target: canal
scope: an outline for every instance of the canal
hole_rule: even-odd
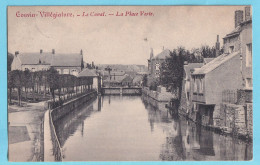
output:
[[[57,133],[57,135],[63,149],[64,158],[63,161],[159,161],[163,160],[170,161],[197,160],[248,160],[252,159],[252,144],[227,136],[217,134],[211,131],[206,130],[183,118],[170,115],[168,111],[165,107],[165,103],[158,103],[151,99],[145,96],[102,96],[94,99],[89,103],[85,105],[81,108],[74,111],[54,123]]]

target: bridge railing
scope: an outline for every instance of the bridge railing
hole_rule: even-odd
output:
[[[102,94],[105,95],[121,95],[119,94],[126,95],[140,95],[142,94],[142,90],[141,88],[133,87],[113,87],[109,88],[102,88]]]

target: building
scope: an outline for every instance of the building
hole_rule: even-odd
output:
[[[170,51],[169,49],[165,49],[165,51],[163,48],[163,51],[155,56],[154,56],[153,52],[153,48],[152,50],[151,48],[150,59],[148,59],[148,72],[151,77],[153,77],[158,78],[160,74],[160,69],[162,65],[165,61],[167,57],[170,57]]]
[[[226,123],[230,119],[225,118],[227,111],[223,109],[223,105],[228,100],[228,104],[234,104],[231,111],[239,111],[239,113],[234,113],[238,119],[241,114],[246,115],[242,117],[247,119],[251,115],[247,115],[252,113],[252,95],[252,22],[250,14],[250,7],[246,7],[245,20],[243,18],[243,11],[235,11],[235,29],[223,38],[224,44],[224,53],[209,62],[203,62],[206,64],[199,68],[195,68],[195,69],[191,76],[192,77],[191,88],[192,93],[191,97],[193,104],[193,109],[197,112],[196,121],[204,125],[224,126],[223,125],[222,123]],[[232,121],[234,124],[223,124],[229,127],[236,125],[236,121]],[[244,122],[248,124],[247,120],[245,121],[240,121],[240,124]],[[249,107],[245,109],[244,107]]]
[[[203,66],[203,63],[188,63],[190,64],[185,63],[184,68],[183,77],[182,92],[181,101],[179,109],[181,109],[178,111],[182,114],[187,115],[191,118],[194,119],[194,111],[192,111],[192,109],[193,103],[191,97],[192,99],[192,89],[191,91],[192,83],[192,79],[191,74],[194,72],[195,68],[199,68]]]
[[[79,73],[77,77],[84,77],[91,78],[93,79],[93,83],[92,88],[98,90],[96,91],[100,91],[101,89],[101,79],[95,69],[90,69],[86,68],[84,69]]]
[[[128,86],[129,87],[133,85],[133,79],[130,75],[126,75],[122,80],[121,82],[122,86]]]
[[[109,71],[104,71],[102,75],[103,79],[103,86],[108,87],[121,87],[122,85],[122,80],[127,77],[127,74],[126,73],[122,71],[118,72],[113,71],[107,72]]]
[[[235,28],[232,32],[228,34],[223,38],[224,44],[224,53],[240,52],[241,63],[240,66],[241,73],[243,77],[243,83],[244,89],[248,90],[252,90],[252,21],[250,11],[250,7],[245,7],[245,21],[243,18],[243,11],[240,10],[235,12]]]
[[[147,85],[149,86],[154,82],[158,81],[158,79],[160,76],[161,71],[160,70],[162,66],[166,60],[167,57],[170,57],[170,50],[168,49],[164,49],[163,47],[163,51],[158,54],[155,56],[154,57],[154,52],[151,48],[150,59],[148,59],[148,75],[147,80],[148,78]]]
[[[60,74],[65,74],[78,75],[78,74],[83,68],[83,54],[82,49],[79,54],[56,54],[54,48],[51,53],[49,52],[43,52],[43,50],[41,50],[37,53],[23,53],[19,54],[19,52],[15,52],[14,60],[13,61],[11,66],[11,70],[29,70],[33,72],[37,71],[46,70],[50,68],[51,67],[55,68]]]

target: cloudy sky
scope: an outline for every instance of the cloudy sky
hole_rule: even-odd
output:
[[[156,53],[161,51],[163,47],[171,50],[179,46],[183,46],[188,49],[196,48],[206,44],[212,47],[215,43],[217,34],[220,34],[220,41],[222,47],[222,37],[234,29],[234,11],[239,9],[243,10],[244,6],[161,6],[126,6],[122,7],[116,6],[101,6],[97,7],[91,6],[51,7],[44,6],[40,7],[8,7],[8,51],[13,54],[15,51],[24,52],[37,52],[41,49],[46,52],[50,52],[53,48],[58,53],[78,53],[82,48],[84,55],[84,61],[89,62],[93,61],[97,64],[147,64],[147,59],[149,58],[150,48],[154,49]],[[73,13],[75,16],[71,18],[58,18],[54,19],[50,17],[46,18],[40,16],[39,11]],[[153,16],[128,16],[118,17],[114,15],[118,12],[123,13],[129,12],[141,14],[139,11],[152,12]],[[106,16],[86,16],[84,17],[76,15],[82,15],[83,12],[88,13],[92,12],[99,13],[105,12]],[[38,17],[17,17],[17,11],[21,14],[38,14]],[[110,16],[107,14],[115,14]]]

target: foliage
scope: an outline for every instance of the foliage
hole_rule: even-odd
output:
[[[148,81],[148,77],[146,73],[143,77],[142,82],[143,86],[147,86]]]
[[[53,100],[54,103],[55,101],[55,91],[57,92],[58,90],[59,99],[61,95],[61,90],[63,92],[65,88],[67,93],[73,93],[75,92],[75,88],[77,85],[76,91],[77,93],[79,88],[80,89],[82,94],[83,90],[83,86],[90,85],[94,84],[93,83],[93,79],[88,77],[82,77],[78,78],[73,75],[66,74],[62,75],[57,72],[54,68],[50,68],[49,70],[45,71],[46,70],[42,71],[31,72],[28,70],[23,71],[19,70],[15,70],[8,72],[8,79],[9,101],[11,104],[12,93],[13,89],[17,89],[18,100],[20,105],[20,103],[22,95],[22,89],[24,89],[25,95],[25,101],[27,101],[27,89],[30,89],[34,102],[36,93],[41,93],[43,88],[44,90],[44,98],[45,96],[47,88],[50,92],[52,96]]]
[[[183,73],[184,66],[183,66],[185,58],[185,55],[186,57],[188,53],[187,52],[183,47],[179,47],[178,49],[174,49],[174,50],[170,52],[170,57],[166,59],[165,63],[161,66],[160,83],[162,85],[168,88],[169,90],[177,95],[180,95],[182,87]]]
[[[55,100],[55,95],[54,91],[59,88],[60,83],[59,74],[54,68],[50,68],[48,71],[47,77],[47,81],[49,85],[50,91],[52,95],[54,102]]]
[[[150,90],[157,91],[157,87],[159,86],[159,82],[158,81],[155,81],[151,82],[151,83],[149,87]]]
[[[200,48],[201,56],[205,58],[215,58],[216,56],[216,50],[214,46],[210,48],[210,47],[206,45],[207,46],[203,46]]]
[[[7,70],[10,71],[11,71],[11,65],[13,61],[14,57],[14,55],[10,53],[8,53],[7,56]]]

